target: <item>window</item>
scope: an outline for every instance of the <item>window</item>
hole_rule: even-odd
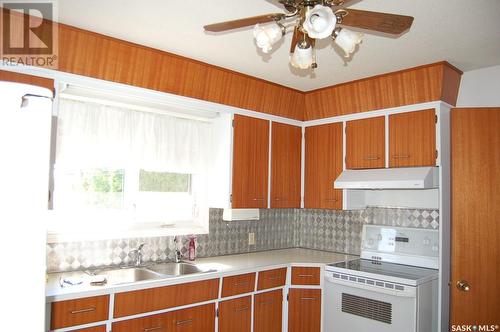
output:
[[[161,235],[168,229],[184,230],[188,232],[203,232],[208,230],[208,189],[210,162],[209,154],[213,149],[211,122],[179,118],[174,116],[128,109],[97,103],[60,99],[59,108],[53,182],[53,208],[56,218],[50,232],[59,234],[76,233],[111,233],[115,236],[137,236],[138,232]]]

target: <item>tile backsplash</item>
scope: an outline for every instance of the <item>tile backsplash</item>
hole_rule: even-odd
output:
[[[363,224],[372,224],[439,229],[439,211],[432,209],[416,209],[369,207],[363,210],[342,211],[307,209],[264,209],[260,211],[260,221],[246,221],[226,222],[222,220],[222,209],[210,209],[209,234],[199,235],[197,239],[197,257],[205,257],[298,247],[354,254],[360,254],[361,231]],[[47,244],[47,272],[79,270],[99,267],[124,265],[130,263],[128,252],[142,243],[146,243],[143,252],[144,261],[171,261],[175,246],[172,237],[157,237],[153,238],[136,238]],[[255,233],[256,245],[248,245],[248,233]],[[183,247],[183,254],[188,250]]]

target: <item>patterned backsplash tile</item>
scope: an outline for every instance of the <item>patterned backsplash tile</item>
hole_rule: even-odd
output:
[[[304,209],[264,209],[260,211],[260,221],[246,221],[226,222],[222,220],[222,209],[210,209],[209,234],[199,235],[197,239],[197,257],[205,257],[298,247],[354,254],[359,254],[362,228],[363,224],[372,224],[439,229],[439,211],[431,209],[414,209],[369,207],[363,210],[343,211]],[[142,243],[147,243],[142,252],[144,261],[154,261],[163,262],[172,260],[175,247],[172,237],[157,237],[153,238],[137,238],[47,244],[47,272],[89,269],[100,267],[122,265],[132,263],[127,253]],[[255,233],[256,245],[248,245],[248,233]],[[185,254],[187,250],[185,245],[182,250]]]

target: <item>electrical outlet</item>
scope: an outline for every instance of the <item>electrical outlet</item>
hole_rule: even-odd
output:
[[[255,233],[248,233],[248,244],[251,245],[255,245]]]

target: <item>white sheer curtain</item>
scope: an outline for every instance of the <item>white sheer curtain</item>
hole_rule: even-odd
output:
[[[211,127],[209,123],[193,120],[183,119],[165,115],[130,110],[91,103],[61,99],[59,107],[58,122],[57,157],[56,161],[58,166],[67,165],[74,165],[92,167],[119,167],[130,164],[135,164],[150,171],[189,172],[204,172],[207,167]]]
[[[212,130],[212,123],[179,118],[172,116],[133,110],[80,101],[61,99],[59,105],[55,172],[66,169],[112,168],[123,169],[131,167],[148,171],[192,174],[192,192],[194,200],[193,212],[195,224],[208,225],[208,184],[209,155]],[[57,198],[57,176],[55,177],[55,189]]]

